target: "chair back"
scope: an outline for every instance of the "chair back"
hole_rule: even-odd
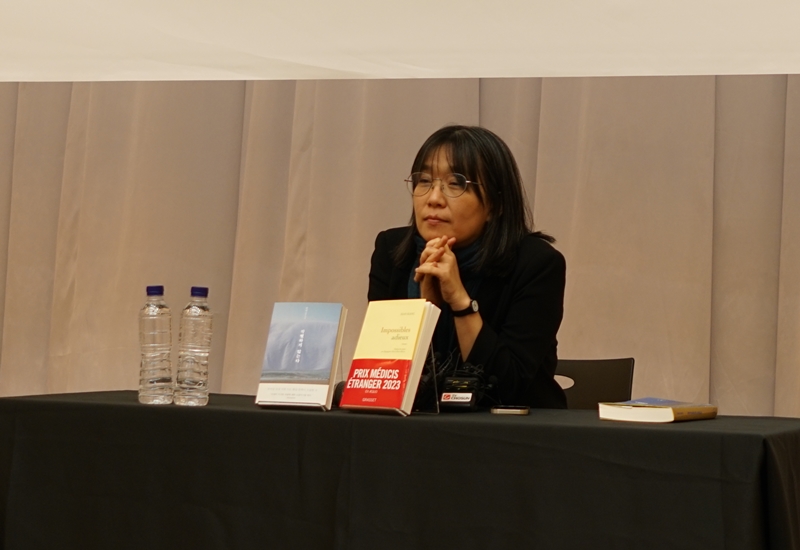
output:
[[[555,373],[557,382],[561,385],[565,392],[569,409],[597,409],[598,402],[613,402],[630,400],[631,396],[634,364],[634,358],[620,358],[616,359],[559,359]]]

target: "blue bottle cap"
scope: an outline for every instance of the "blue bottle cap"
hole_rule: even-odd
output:
[[[195,286],[191,287],[191,296],[194,297],[207,297],[208,295],[208,288],[206,287],[193,287]]]
[[[146,286],[146,292],[147,296],[163,296],[164,292],[164,285],[154,285],[152,286]]]

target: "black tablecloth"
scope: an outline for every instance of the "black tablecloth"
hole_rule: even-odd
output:
[[[528,417],[493,416],[487,413],[455,413],[404,418],[343,412],[260,410],[249,396],[213,395],[207,408],[138,405],[135,392],[98,393],[0,399],[0,514],[5,549],[80,548],[192,548],[414,549],[529,548],[800,549],[800,419],[737,417],[669,425],[645,425],[599,421],[593,411],[532,411]]]

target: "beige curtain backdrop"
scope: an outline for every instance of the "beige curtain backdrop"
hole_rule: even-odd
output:
[[[138,370],[137,313],[147,284],[164,284],[174,317],[173,332],[192,285],[208,285],[214,317],[211,387],[216,392],[255,394],[273,302],[294,300],[343,302],[349,310],[343,361],[348,366],[366,306],[367,275],[374,238],[380,229],[408,223],[411,204],[403,183],[416,150],[431,132],[448,123],[481,124],[506,139],[519,161],[538,228],[553,234],[569,265],[565,317],[559,336],[561,358],[635,356],[634,394],[715,402],[724,414],[800,416],[800,76],[630,77],[617,78],[85,83],[0,83],[0,396],[136,388]]]

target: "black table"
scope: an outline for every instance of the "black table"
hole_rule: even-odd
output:
[[[800,419],[737,417],[669,425],[645,425],[599,421],[593,411],[533,411],[528,417],[503,417],[481,412],[402,417],[335,412],[260,410],[249,396],[213,395],[206,408],[138,405],[134,391],[0,399],[0,518],[5,549],[192,548],[414,549],[529,548],[800,549]]]

